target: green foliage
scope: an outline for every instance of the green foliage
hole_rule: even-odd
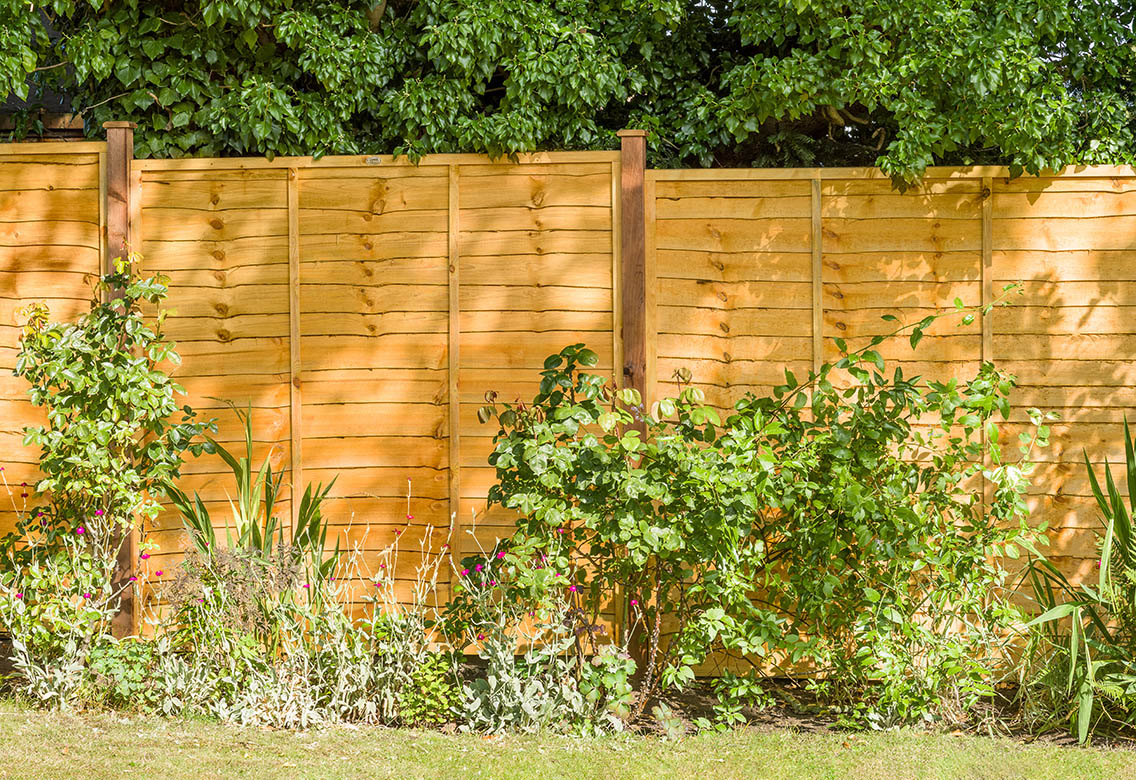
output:
[[[1136,493],[1136,445],[1125,419],[1124,432],[1128,497],[1122,496],[1106,459],[1103,490],[1086,453],[1085,462],[1091,488],[1103,520],[1104,534],[1097,539],[1099,547],[1098,576],[1075,587],[1061,571],[1043,557],[1032,558],[1029,573],[1036,601],[1043,612],[1027,625],[1034,629],[1026,661],[1028,677],[1023,688],[1028,717],[1044,727],[1066,720],[1082,743],[1095,732],[1136,728],[1136,544],[1132,520]]]
[[[155,684],[154,675],[158,657],[158,646],[152,641],[136,638],[121,640],[106,637],[93,647],[88,657],[87,673],[90,677],[88,699],[112,708],[128,710],[153,711],[159,707],[158,689]]]
[[[518,571],[517,557],[497,548],[486,555],[469,558],[462,563],[441,627],[461,651],[476,650],[486,667],[463,687],[459,712],[463,729],[488,732],[553,730],[583,732],[621,731],[630,718],[634,695],[630,681],[637,667],[624,648],[598,642],[602,629],[595,614],[586,613],[570,590],[532,588]]]
[[[999,597],[1007,576],[1001,561],[1033,543],[1023,499],[1025,464],[1005,463],[994,416],[1006,414],[1012,379],[988,363],[968,382],[926,382],[886,372],[877,337],[866,348],[845,354],[801,384],[792,376],[769,397],[744,396],[724,422],[693,386],[645,411],[635,390],[618,390],[582,368],[596,363],[594,353],[576,344],[547,359],[538,395],[528,404],[490,404],[480,414],[500,423],[490,461],[498,475],[489,500],[520,512],[515,537],[479,572],[521,605],[556,593],[576,604],[579,614],[594,615],[620,591],[630,607],[628,624],[646,659],[637,713],[657,686],[682,686],[693,679],[695,667],[715,652],[756,664],[753,674],[737,678],[722,691],[727,709],[762,698],[755,681],[765,672],[795,674],[804,664],[814,668],[816,689],[855,723],[881,725],[930,717],[950,691],[969,703],[986,693],[1005,629],[1017,613]],[[1023,454],[1047,436],[1039,412],[1030,411],[1039,428],[1023,435]],[[935,316],[896,330],[916,345]],[[670,641],[660,641],[665,615],[669,621]]]
[[[176,5],[148,0],[105,3],[100,0],[0,1],[0,91],[20,94],[27,74],[34,85],[69,93],[94,134],[107,118],[137,121],[137,155],[293,154],[481,151],[495,154],[550,148],[611,148],[614,130],[635,124],[650,129],[657,164],[879,164],[894,175],[911,179],[933,162],[1006,162],[1029,171],[1074,162],[1124,162],[1132,159],[1133,8],[1108,2],[983,0],[962,5],[942,0],[852,3],[827,0],[708,0],[692,4],[671,0],[491,0],[477,4],[450,0],[199,0]],[[61,35],[49,42],[39,14]]]
[[[30,402],[46,411],[47,425],[25,428],[24,444],[40,448],[38,467],[42,477],[35,490],[50,497],[50,502],[25,513],[3,546],[8,557],[26,555],[28,544],[52,545],[62,538],[78,534],[105,559],[119,542],[122,531],[137,522],[156,519],[160,506],[157,498],[163,485],[178,476],[186,449],[198,455],[207,445],[198,439],[213,423],[197,421],[194,411],[176,400],[185,391],[168,377],[163,367],[180,363],[175,344],[162,335],[163,311],[152,324],[143,317],[143,305],[159,306],[168,290],[162,277],[133,278],[129,261],[117,260],[115,272],[104,276],[95,287],[91,309],[75,323],[48,323],[44,304],[31,306],[14,372],[30,383]]]
[[[399,692],[398,709],[400,722],[409,725],[437,725],[451,720],[459,694],[455,683],[453,665],[444,654],[431,654],[411,672],[410,684]]]
[[[200,452],[207,445],[197,439],[212,423],[198,422],[189,406],[179,407],[176,397],[185,392],[167,376],[162,366],[178,364],[177,348],[161,334],[162,313],[152,325],[143,315],[142,306],[159,306],[167,291],[162,278],[134,279],[128,261],[118,260],[114,273],[104,276],[95,287],[91,308],[74,323],[48,323],[48,310],[41,304],[30,307],[15,372],[30,383],[30,401],[46,412],[47,424],[26,428],[24,444],[39,447],[38,466],[43,479],[34,487],[44,501],[32,505],[12,503],[17,515],[15,531],[0,541],[0,626],[12,635],[18,687],[39,700],[56,705],[69,705],[83,683],[88,653],[105,639],[125,588],[134,588],[132,581],[118,581],[116,560],[128,530],[141,521],[154,519],[160,507],[155,497],[162,484],[178,475],[184,451]]]
[[[251,409],[244,412],[232,407],[244,430],[245,454],[238,457],[213,438],[207,438],[210,447],[230,469],[235,482],[236,498],[229,497],[232,524],[225,523],[226,547],[251,553],[263,560],[270,559],[275,548],[284,548],[287,541],[295,565],[304,565],[309,584],[329,577],[337,564],[340,552],[338,543],[334,551],[326,551],[327,527],[323,520],[322,505],[335,483],[335,478],[327,485],[307,485],[301,500],[295,524],[286,538],[285,527],[275,513],[277,497],[282,484],[283,472],[273,472],[270,454],[257,469],[252,466],[253,439]],[[197,551],[207,559],[220,549],[213,520],[200,495],[195,493],[192,500],[172,482],[166,482],[163,488],[180,515]]]

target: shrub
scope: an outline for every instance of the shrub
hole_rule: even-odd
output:
[[[1030,643],[1024,661],[1025,680],[1022,689],[1027,721],[1036,727],[1047,728],[1059,722],[1068,722],[1080,741],[1085,742],[1093,732],[1136,728],[1136,549],[1132,521],[1136,487],[1136,446],[1125,420],[1124,429],[1128,498],[1123,498],[1106,460],[1103,490],[1085,453],[1085,462],[1090,484],[1103,520],[1104,536],[1098,535],[1099,569],[1096,581],[1073,585],[1061,571],[1039,554],[1030,561],[1029,575],[1036,601],[1044,611],[1030,622]]]
[[[294,530],[289,535],[274,513],[283,475],[274,473],[267,458],[259,468],[252,465],[252,415],[236,412],[245,432],[245,453],[239,457],[214,440],[209,442],[231,471],[237,488],[231,504],[234,530],[220,540],[201,496],[189,497],[172,485],[166,486],[193,543],[167,593],[174,615],[161,625],[173,651],[163,659],[162,673],[166,681],[163,709],[168,713],[188,711],[243,723],[295,728],[340,721],[431,724],[446,721],[456,693],[454,665],[449,655],[430,650],[431,609],[441,558],[426,555],[417,571],[410,604],[399,603],[394,591],[397,544],[383,552],[377,571],[363,571],[364,557],[359,549],[344,556],[338,544],[329,549],[323,503],[334,483],[305,488]],[[375,592],[367,598],[369,615],[355,623],[348,614],[350,580],[370,582]]]
[[[53,704],[67,704],[82,686],[88,653],[105,638],[124,591],[135,586],[131,580],[116,579],[116,560],[127,533],[137,522],[155,518],[160,507],[155,497],[162,483],[177,476],[186,450],[197,453],[209,446],[198,438],[212,423],[198,421],[192,409],[176,401],[185,392],[165,374],[162,365],[179,363],[175,345],[161,334],[162,313],[152,325],[143,317],[143,306],[158,306],[168,291],[162,277],[134,278],[129,261],[117,260],[115,270],[96,283],[91,308],[74,323],[49,323],[46,306],[34,305],[29,310],[15,372],[30,383],[30,400],[46,412],[47,425],[26,427],[24,442],[39,447],[38,465],[42,478],[35,487],[43,502],[17,508],[16,530],[0,541],[0,625],[12,634],[18,689]]]
[[[629,607],[630,634],[645,662],[634,715],[640,714],[657,687],[680,686],[692,680],[696,666],[717,653],[751,664],[754,672],[723,683],[724,704],[736,707],[762,698],[761,676],[778,672],[795,676],[806,666],[817,691],[855,723],[882,725],[930,716],[949,694],[961,691],[964,704],[989,691],[989,676],[1015,612],[1000,596],[1007,577],[1001,560],[1032,540],[1023,499],[1025,466],[1004,463],[994,415],[1007,413],[1012,378],[986,363],[970,381],[926,382],[886,372],[876,339],[859,351],[837,342],[844,356],[799,384],[793,375],[769,397],[744,396],[723,423],[694,386],[645,410],[634,390],[620,390],[582,369],[595,363],[595,354],[577,344],[546,360],[539,391],[530,403],[497,403],[492,393],[480,416],[500,423],[490,461],[498,475],[489,500],[520,512],[516,533],[495,564],[514,573],[503,585],[522,603],[557,592],[579,600],[583,614],[593,616],[622,593]],[[935,316],[896,330],[916,345]],[[1024,436],[1024,453],[1045,438],[1038,411],[1032,412],[1037,428]],[[990,485],[990,502],[983,504],[984,481]]]

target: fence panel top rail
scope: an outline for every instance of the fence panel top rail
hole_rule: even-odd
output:
[[[479,154],[437,154],[427,155],[414,162],[405,155],[360,155],[312,157],[275,157],[271,159],[258,157],[157,159],[138,159],[131,162],[135,170],[213,170],[252,169],[418,167],[461,165],[501,165],[565,163],[611,163],[619,161],[619,151],[580,151],[576,152],[545,152],[493,158]]]
[[[748,168],[674,169],[647,169],[646,176],[659,181],[694,181],[730,179],[775,180],[826,179],[890,179],[889,175],[878,168],[856,167],[834,167],[830,168]],[[1026,174],[1026,178],[1125,178],[1136,177],[1136,167],[1128,165],[1086,165],[1082,166],[1069,166],[1058,171],[1047,171],[1037,177]],[[958,179],[1011,178],[1010,168],[1006,166],[977,166],[957,167],[936,166],[926,169],[924,179]]]

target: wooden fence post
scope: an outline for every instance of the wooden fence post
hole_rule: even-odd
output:
[[[647,296],[645,203],[644,192],[646,153],[646,131],[629,129],[617,132],[621,140],[620,235],[621,277],[620,286],[623,356],[623,387],[637,389],[646,401],[648,356],[647,351],[648,341],[646,307]]]
[[[104,122],[107,137],[106,168],[102,173],[105,178],[105,252],[102,262],[103,273],[113,273],[115,259],[125,257],[137,248],[132,246],[131,225],[131,162],[133,158],[133,133],[136,123],[120,122]],[[137,559],[137,534],[129,530],[129,536],[119,547],[115,572],[112,578],[112,588],[121,593],[119,611],[112,621],[112,633],[121,638],[135,633],[137,613],[134,585],[131,581]],[[116,297],[112,290],[109,297]]]
[[[623,388],[633,388],[639,391],[645,407],[648,402],[648,368],[653,362],[648,359],[649,336],[648,331],[647,302],[645,167],[646,163],[646,131],[627,128],[617,133],[621,140],[619,202],[619,262],[618,319],[621,329],[622,361],[622,376],[617,378]],[[630,641],[625,628],[631,623],[627,615],[626,593],[617,585],[614,595],[614,632],[617,643]],[[642,645],[631,648],[641,671],[644,667]]]

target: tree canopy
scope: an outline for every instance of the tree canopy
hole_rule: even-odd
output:
[[[1033,172],[1070,163],[1131,162],[1136,146],[1134,5],[1108,0],[452,0],[54,0],[0,0],[0,92],[21,97],[49,88],[68,95],[94,135],[108,118],[137,121],[136,152],[139,156],[270,154],[485,152],[496,155],[528,150],[612,148],[615,130],[638,125],[651,131],[652,164],[663,166],[879,165],[896,177],[911,178],[931,164],[997,162]]]

